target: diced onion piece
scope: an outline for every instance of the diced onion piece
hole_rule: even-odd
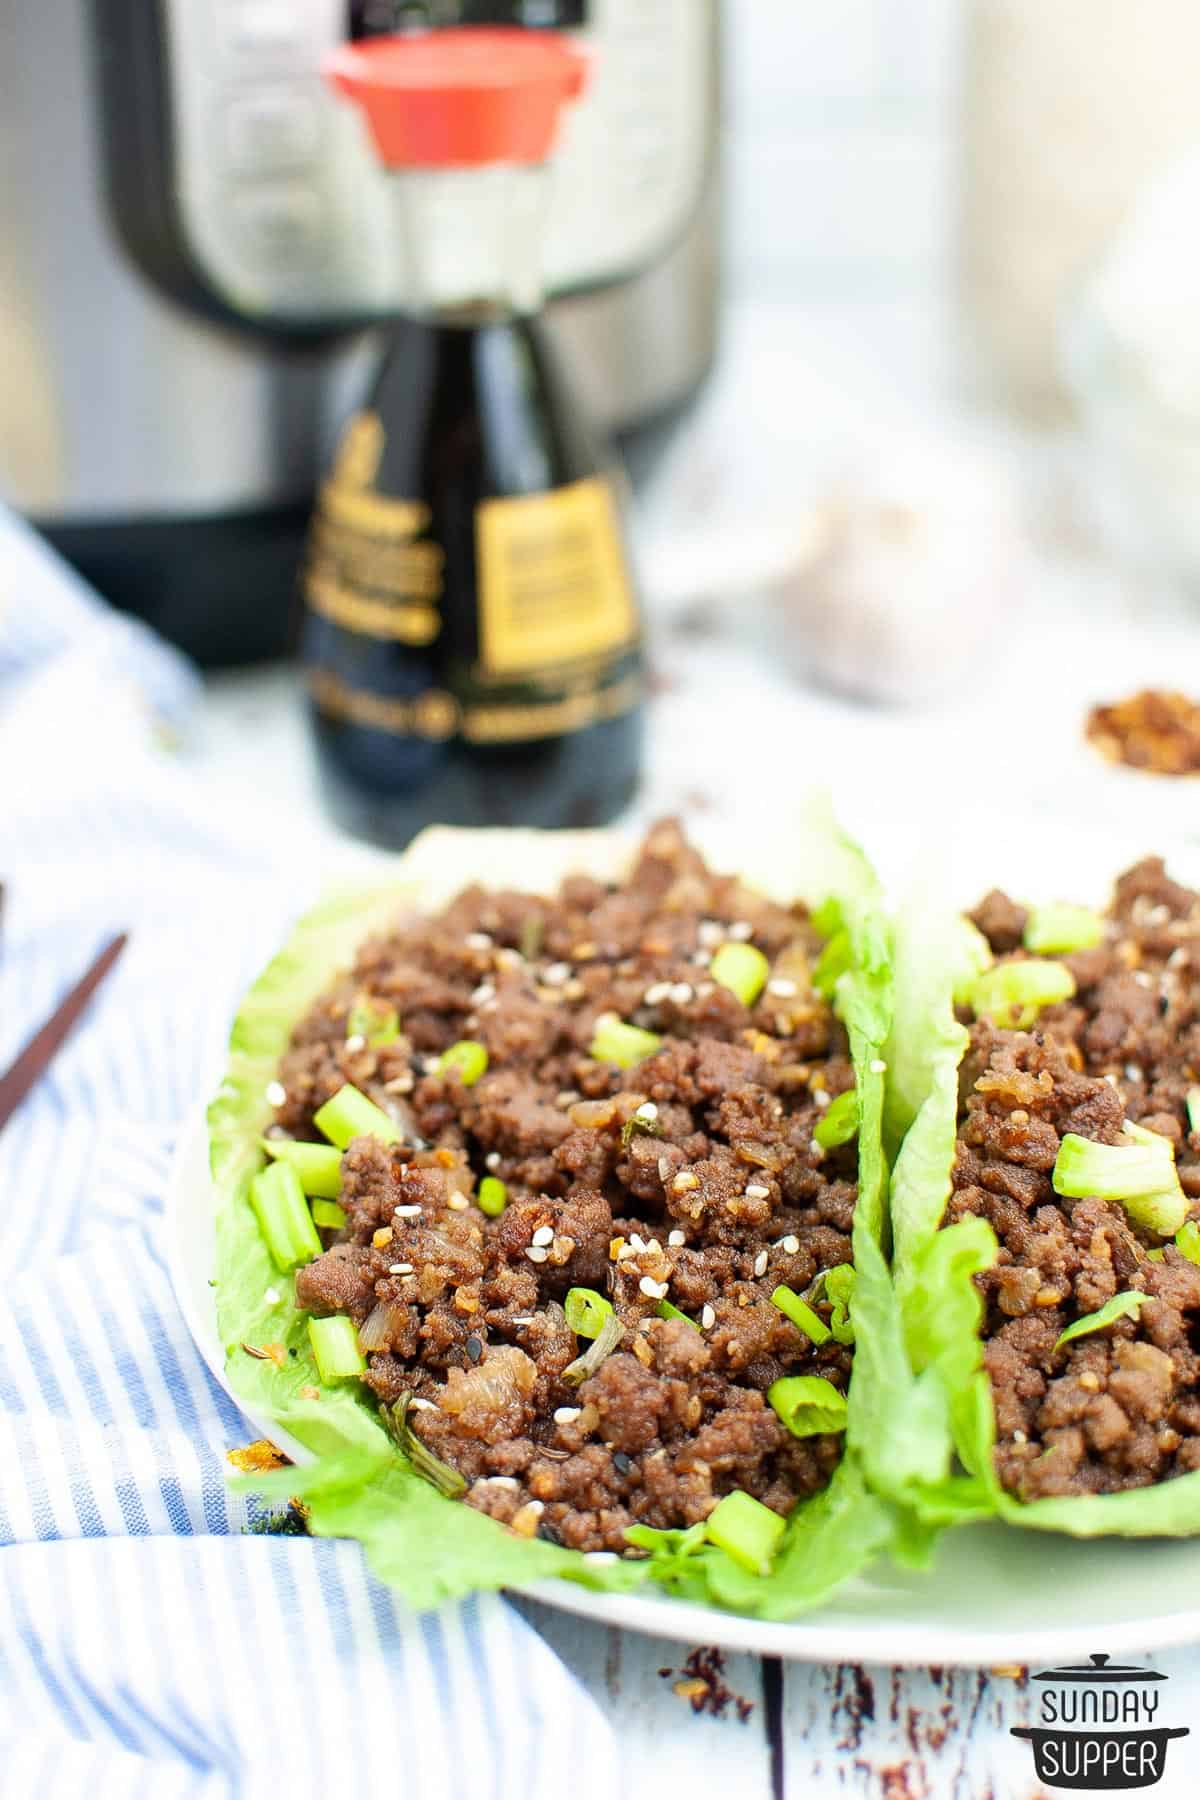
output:
[[[341,1151],[333,1144],[304,1143],[284,1138],[261,1138],[260,1143],[269,1156],[276,1160],[290,1164],[296,1171],[305,1194],[312,1198],[337,1200],[341,1185]]]
[[[859,1104],[857,1090],[851,1089],[836,1097],[821,1116],[813,1130],[813,1141],[826,1150],[846,1144],[854,1138],[859,1128]]]
[[[1102,941],[1104,926],[1101,916],[1085,907],[1063,903],[1056,903],[1032,908],[1029,912],[1023,934],[1024,947],[1032,953],[1042,955],[1065,954],[1093,947]]]
[[[281,1271],[286,1272],[321,1255],[322,1245],[298,1176],[294,1168],[287,1163],[275,1162],[256,1175],[250,1185],[250,1201],[272,1258]]]
[[[1189,1089],[1186,1098],[1186,1107],[1190,1132],[1200,1133],[1200,1084]]]
[[[396,1143],[402,1141],[402,1133],[394,1121],[359,1090],[350,1084],[346,1084],[314,1114],[314,1123],[333,1144],[344,1150],[354,1138],[362,1136],[372,1137],[384,1143]]]
[[[353,1321],[343,1313],[323,1318],[311,1317],[308,1322],[308,1335],[320,1377],[323,1382],[331,1382],[360,1376],[367,1368]]]
[[[358,1330],[358,1341],[362,1350],[372,1352],[390,1348],[394,1336],[402,1330],[407,1321],[408,1309],[401,1303],[379,1301]]]
[[[488,1066],[488,1053],[486,1047],[476,1040],[460,1040],[451,1046],[443,1053],[438,1062],[438,1072],[444,1075],[457,1071],[463,1086],[469,1087],[475,1084],[485,1072]]]
[[[1103,1329],[1123,1317],[1137,1317],[1140,1307],[1149,1297],[1140,1291],[1132,1290],[1115,1295],[1095,1312],[1077,1319],[1060,1334],[1054,1346],[1057,1349],[1067,1342]]]
[[[597,1338],[608,1320],[614,1316],[611,1302],[596,1290],[583,1287],[575,1287],[568,1291],[564,1305],[565,1316],[568,1326],[576,1335],[592,1339]]]
[[[998,964],[980,974],[971,985],[969,1003],[976,1017],[989,1016],[1001,1027],[1024,1029],[1033,1023],[1041,1008],[1071,998],[1076,991],[1076,983],[1069,969],[1061,963],[1036,959],[1024,959]]]
[[[831,1335],[830,1330],[811,1307],[788,1286],[781,1284],[775,1288],[771,1295],[771,1302],[781,1311],[818,1347],[826,1342]]]
[[[705,1521],[705,1534],[709,1541],[725,1551],[739,1565],[753,1574],[766,1575],[786,1528],[786,1520],[744,1491],[736,1490],[723,1498]]]
[[[734,994],[747,1007],[752,1006],[761,994],[770,973],[770,964],[761,950],[749,943],[731,941],[722,944],[711,959],[709,973],[714,981]]]
[[[506,1184],[495,1176],[486,1176],[480,1182],[477,1197],[478,1208],[488,1217],[497,1217],[503,1213],[507,1204],[508,1192]]]
[[[597,1018],[588,1054],[597,1061],[612,1064],[623,1069],[632,1068],[652,1055],[661,1047],[662,1039],[656,1034],[623,1021],[614,1013],[606,1013]]]
[[[826,1378],[818,1376],[791,1376],[776,1380],[767,1390],[767,1399],[781,1421],[792,1435],[798,1438],[846,1430],[847,1398]]]

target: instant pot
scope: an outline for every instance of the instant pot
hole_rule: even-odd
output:
[[[717,318],[718,0],[243,0],[39,0],[7,20],[0,78],[0,354],[8,376],[0,423],[0,495],[17,505],[105,595],[143,616],[206,663],[247,660],[283,650],[311,494],[336,429],[364,380],[376,324],[405,305],[404,247],[390,228],[384,182],[358,117],[326,91],[318,70],[329,49],[347,38],[434,24],[500,22],[567,29],[595,53],[595,80],[563,137],[546,238],[553,324],[599,417],[624,438],[648,433],[699,384],[712,358]]]

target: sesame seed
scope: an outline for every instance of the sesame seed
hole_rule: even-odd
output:
[[[638,1254],[645,1252],[649,1247],[646,1242],[638,1232],[631,1232],[629,1240],[629,1245],[633,1253]]]
[[[767,982],[767,991],[773,996],[781,998],[795,997],[798,992],[798,986],[795,981],[785,978],[773,978]]]
[[[751,1183],[745,1190],[745,1196],[754,1199],[762,1199],[769,1198],[770,1190],[768,1186],[760,1183]]]
[[[547,1248],[542,1246],[531,1246],[524,1251],[528,1259],[536,1264],[544,1263],[547,1259],[549,1253]]]
[[[768,1262],[768,1252],[764,1248],[757,1256],[754,1263],[754,1275],[759,1278],[766,1273]]]
[[[1134,981],[1140,986],[1147,989],[1152,988],[1155,984],[1155,979],[1153,975],[1147,971],[1143,970],[1135,970],[1133,976]]]
[[[287,1099],[287,1092],[282,1083],[277,1080],[272,1080],[266,1087],[265,1096],[269,1104],[277,1108],[283,1106]]]
[[[456,1192],[450,1196],[447,1203],[450,1210],[459,1212],[468,1210],[470,1204],[466,1196]]]
[[[491,1151],[485,1158],[485,1165],[489,1170],[493,1171],[500,1166],[501,1158],[499,1151]]]
[[[825,1089],[815,1088],[812,1091],[812,1098],[819,1110],[825,1110],[831,1103],[831,1097]]]
[[[694,990],[691,984],[683,981],[672,985],[670,996],[673,1003],[678,1006],[685,1006],[691,1002],[694,997]]]
[[[384,1084],[384,1091],[391,1095],[403,1095],[411,1092],[414,1085],[414,1080],[411,1073],[405,1072]]]
[[[494,963],[499,969],[511,970],[520,967],[524,960],[517,950],[507,947],[500,947],[494,953]]]
[[[632,1258],[638,1254],[631,1242],[619,1241],[615,1254],[614,1260],[618,1261]]]
[[[415,1396],[409,1399],[409,1410],[436,1410],[435,1404],[431,1401],[422,1397]]]
[[[280,1298],[278,1290],[274,1287],[270,1287],[265,1291],[264,1298],[265,1303],[269,1305],[273,1305],[277,1304]]]
[[[528,1501],[522,1510],[539,1517],[544,1511],[545,1502],[537,1499],[533,1499]]]
[[[581,1414],[582,1408],[564,1405],[557,1408],[553,1414],[554,1422],[558,1424],[566,1424],[574,1422]]]
[[[365,1048],[366,1042],[365,1037],[360,1034],[354,1034],[346,1038],[344,1047],[346,1051],[352,1054],[356,1054]]]
[[[421,1205],[404,1205],[394,1208],[394,1216],[398,1218],[413,1218],[421,1216],[422,1210]]]
[[[699,949],[692,955],[691,961],[695,967],[702,968],[708,968],[710,961],[710,957],[707,949]]]
[[[414,1272],[413,1265],[407,1262],[402,1262],[390,1266],[388,1272],[392,1275],[407,1275]]]
[[[515,1317],[511,1320],[511,1325],[523,1327],[534,1323],[534,1315],[523,1315]]]
[[[658,1107],[653,1101],[645,1101],[637,1107],[634,1116],[640,1119],[651,1121],[658,1118]]]
[[[676,1229],[669,1233],[667,1242],[670,1247],[678,1247],[683,1246],[686,1242],[686,1235],[683,1230]]]
[[[495,998],[496,990],[493,984],[486,982],[479,985],[470,996],[471,1004],[475,1006],[482,1006]]]
[[[729,925],[727,933],[728,937],[736,941],[748,941],[753,935],[753,926],[750,921],[738,920]]]
[[[1013,1441],[1017,1444],[1025,1444],[1028,1440],[1027,1435],[1024,1430],[1018,1429],[1013,1431]]]
[[[703,1308],[701,1314],[701,1327],[706,1330],[711,1329],[715,1322],[715,1311],[711,1304],[706,1303]]]
[[[887,1068],[887,1064],[885,1060],[878,1058],[874,1058],[869,1064],[869,1071],[875,1074],[882,1074],[886,1072]]]
[[[557,962],[549,965],[544,969],[541,979],[546,985],[555,986],[561,986],[569,980],[572,974],[572,967],[566,962]]]
[[[581,1096],[578,1091],[571,1089],[563,1089],[556,1095],[555,1104],[559,1109],[566,1110],[580,1101]]]
[[[1140,1082],[1143,1077],[1143,1071],[1140,1065],[1131,1062],[1126,1064],[1124,1070],[1125,1078],[1131,1082]]]
[[[670,996],[672,982],[664,980],[655,983],[646,989],[643,995],[643,1001],[646,1005],[655,1006]]]
[[[491,1475],[479,1478],[482,1484],[493,1485],[508,1490],[517,1491],[519,1487],[519,1481],[512,1476],[502,1475]]]
[[[799,1242],[798,1237],[793,1234],[789,1234],[782,1239],[779,1246],[786,1252],[793,1255],[799,1251]]]
[[[668,1291],[668,1282],[656,1282],[651,1276],[643,1276],[639,1282],[639,1291],[645,1296],[656,1300],[664,1298]]]
[[[554,1228],[548,1224],[536,1228],[532,1238],[532,1243],[536,1246],[549,1246],[554,1240]]]
[[[725,928],[720,922],[712,920],[702,920],[698,927],[697,935],[700,943],[709,947],[717,947],[725,936]]]
[[[467,935],[464,941],[467,947],[478,950],[487,950],[493,947],[493,940],[489,933],[478,931],[473,931]]]

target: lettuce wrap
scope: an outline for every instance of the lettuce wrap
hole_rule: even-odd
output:
[[[890,1188],[893,1275],[902,1357],[892,1377],[898,1405],[878,1443],[865,1449],[864,1463],[871,1483],[928,1526],[991,1516],[1023,1527],[1078,1536],[1184,1536],[1200,1531],[1200,1471],[1117,1492],[1019,1499],[1002,1485],[996,1471],[997,1421],[991,1385],[984,1366],[984,1303],[975,1276],[992,1267],[999,1247],[990,1223],[975,1215],[942,1225],[951,1191],[960,1114],[960,1069],[970,1036],[957,1015],[963,998],[990,958],[986,943],[963,917],[924,893],[903,910],[893,930],[895,998],[885,1141],[899,1147]],[[1082,1324],[1091,1331],[1106,1321],[1100,1311]]]
[[[675,1593],[766,1618],[785,1619],[816,1605],[886,1547],[905,1555],[908,1537],[901,1510],[868,1482],[868,1449],[882,1431],[893,1394],[886,1381],[900,1329],[883,1249],[886,1167],[883,1144],[884,1048],[892,1024],[891,948],[877,880],[860,850],[840,833],[825,806],[815,804],[766,869],[742,868],[747,883],[784,900],[802,898],[844,935],[844,969],[836,981],[835,1009],[846,1025],[859,1096],[858,1198],[853,1228],[855,1363],[848,1394],[846,1450],[828,1487],[794,1509],[768,1575],[751,1575],[694,1527],[687,1531],[640,1531],[641,1559],[575,1552],[538,1538],[519,1538],[482,1513],[445,1497],[420,1476],[381,1424],[374,1400],[358,1382],[322,1384],[311,1353],[304,1315],[294,1305],[294,1277],[281,1277],[268,1255],[249,1197],[250,1182],[266,1162],[260,1139],[273,1114],[267,1092],[295,1025],[367,937],[406,911],[432,909],[486,871],[487,884],[545,892],[570,872],[619,875],[626,856],[620,840],[610,835],[432,830],[397,862],[394,881],[371,891],[330,899],[308,913],[244,999],[232,1029],[228,1070],[208,1115],[216,1230],[214,1301],[230,1386],[257,1418],[276,1426],[313,1458],[306,1464],[248,1477],[239,1484],[265,1497],[301,1499],[313,1534],[358,1538],[374,1570],[419,1610],[479,1588],[524,1587],[550,1576],[622,1592],[653,1580]]]

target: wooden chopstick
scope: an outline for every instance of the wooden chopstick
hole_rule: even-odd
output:
[[[25,1045],[0,1080],[0,1130],[4,1127],[31,1089],[47,1070],[61,1047],[83,1015],[94,993],[116,963],[128,941],[127,933],[120,933],[108,943],[87,971],[65,997],[50,1017]]]

